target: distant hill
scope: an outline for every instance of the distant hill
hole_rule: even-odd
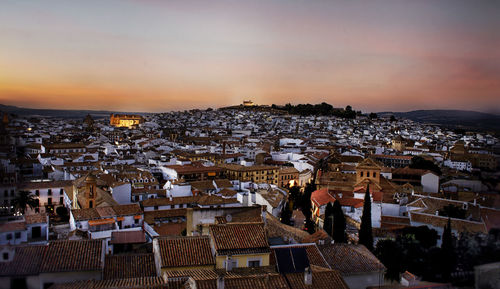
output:
[[[0,111],[4,112],[8,112],[10,114],[15,114],[21,116],[41,116],[63,118],[84,118],[88,114],[97,119],[109,117],[110,114],[115,113],[120,113],[124,114],[124,112],[110,111],[83,110],[70,110],[48,109],[39,109],[25,108],[0,104]],[[131,112],[128,114],[136,114],[145,115],[148,113],[141,113]]]
[[[427,123],[440,125],[452,128],[459,128],[467,130],[471,130],[494,131],[498,133],[500,132],[500,115],[479,112],[460,110],[414,110],[416,111],[402,112],[382,112],[377,114],[380,116],[389,115],[393,115],[398,118],[404,118],[423,123]]]

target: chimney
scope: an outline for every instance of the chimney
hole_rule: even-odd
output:
[[[173,198],[171,193],[169,196],[169,200],[172,201],[173,201]]]
[[[307,285],[312,285],[312,273],[310,267],[306,267],[308,268],[305,268],[304,275],[304,284]]]
[[[439,211],[437,209],[435,212],[436,217],[437,216],[439,215]]]
[[[218,276],[217,279],[217,289],[224,289],[224,276]]]

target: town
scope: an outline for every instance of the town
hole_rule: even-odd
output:
[[[84,119],[18,115],[3,112],[0,131],[0,288],[353,288],[498,288],[500,272],[500,143],[495,132],[463,130],[416,122],[388,115],[364,114],[349,107],[335,109],[327,103],[307,106],[258,105],[247,100],[235,106],[160,113],[134,114],[114,113],[105,118],[88,115]]]

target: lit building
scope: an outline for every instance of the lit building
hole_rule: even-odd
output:
[[[115,114],[111,114],[110,119],[110,125],[117,127],[130,127],[128,128],[144,123],[144,118],[140,115],[133,115]]]

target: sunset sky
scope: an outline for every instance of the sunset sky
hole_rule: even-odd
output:
[[[241,103],[246,98],[259,104],[312,103],[327,102],[336,107],[352,106],[365,112],[444,108],[500,112],[500,1],[494,0],[333,1],[293,0],[209,1],[117,0],[53,1],[3,0],[0,4],[0,103],[35,108],[103,109],[129,111],[160,111],[227,106]]]

